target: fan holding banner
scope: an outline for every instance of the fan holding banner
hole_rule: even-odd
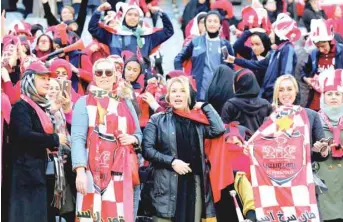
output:
[[[321,149],[312,148],[314,154],[312,158],[320,159],[328,156],[328,147],[324,143],[320,141],[324,136],[319,117],[314,111],[293,105],[299,90],[296,81],[293,76],[289,75],[279,77],[275,84],[273,101],[275,106],[275,110],[251,138],[248,142],[247,148],[251,159],[251,181],[253,189],[256,211],[256,216],[258,221],[303,221],[320,222],[315,192],[311,162],[311,152],[312,143],[315,143],[313,147],[321,147]]]

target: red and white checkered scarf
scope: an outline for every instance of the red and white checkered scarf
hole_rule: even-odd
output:
[[[107,97],[99,98],[89,94],[87,97],[87,110],[89,118],[89,124],[87,140],[88,162],[88,167],[86,171],[88,183],[88,190],[87,195],[77,194],[77,210],[76,221],[84,222],[103,221],[122,221],[133,222],[133,180],[132,173],[134,164],[138,165],[137,158],[132,146],[122,146],[116,136],[122,133],[133,134],[135,127],[134,119],[128,107],[123,99]]]
[[[288,220],[320,222],[316,200],[311,163],[310,136],[310,125],[306,110],[298,106],[282,106],[275,110],[248,142],[251,161],[251,177],[256,209],[256,214],[258,221],[290,221]]]

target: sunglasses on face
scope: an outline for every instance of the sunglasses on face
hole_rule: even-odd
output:
[[[103,76],[104,73],[106,77],[110,77],[112,76],[114,72],[111,70],[96,70],[95,72],[95,76],[99,77]]]

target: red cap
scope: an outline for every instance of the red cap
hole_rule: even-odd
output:
[[[49,74],[51,73],[44,64],[40,61],[36,61],[32,63],[27,67],[26,71],[27,70],[31,70],[36,74],[44,75],[45,74]]]

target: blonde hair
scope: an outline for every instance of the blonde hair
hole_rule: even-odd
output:
[[[62,9],[67,9],[74,15],[75,15],[75,11],[73,7],[68,5],[66,6],[65,6],[61,9],[64,10]]]
[[[282,81],[286,80],[290,80],[293,84],[295,88],[297,95],[299,92],[299,88],[297,82],[297,81],[293,75],[289,74],[285,74],[277,78],[277,79],[274,85],[273,101],[272,105],[276,107],[277,108],[279,104],[279,89]]]
[[[177,76],[179,77],[175,77],[168,80],[167,85],[167,93],[165,99],[168,104],[170,104],[170,99],[171,87],[175,82],[180,83],[185,90],[186,91],[187,99],[187,103],[188,105],[187,110],[189,110],[189,107],[191,103],[190,89],[190,85],[189,80],[187,77],[183,76]]]

